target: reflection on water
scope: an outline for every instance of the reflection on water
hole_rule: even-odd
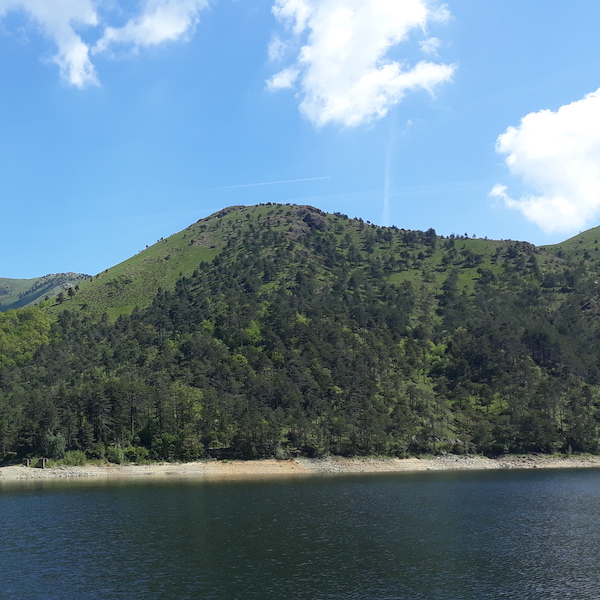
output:
[[[595,600],[600,597],[600,472],[596,470],[565,471],[467,472],[319,477],[251,482],[135,481],[53,481],[0,487],[0,558],[2,566],[0,598],[59,599],[291,599],[394,599],[411,600],[552,599]]]

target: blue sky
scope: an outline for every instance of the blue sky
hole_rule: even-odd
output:
[[[0,239],[0,277],[28,278],[66,270],[94,274],[127,258],[148,245],[227,205],[269,202],[310,204],[328,212],[338,211],[380,224],[502,239],[518,239],[540,244],[555,243],[599,223],[600,197],[600,3],[586,0],[450,0],[446,3],[421,0],[0,0],[0,195],[4,225]]]

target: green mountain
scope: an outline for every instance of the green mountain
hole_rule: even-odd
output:
[[[89,276],[73,273],[60,273],[58,274],[52,274],[41,277],[28,279],[18,279],[0,278],[0,311],[5,311],[16,308],[32,305],[38,303],[43,299],[56,297],[60,292],[64,292],[70,288],[77,286]]]
[[[336,454],[407,454],[451,452],[600,452],[600,334],[599,267],[593,249],[594,235],[542,249],[525,242],[497,241],[383,227],[305,206],[262,205],[227,209],[198,222],[119,265],[81,283],[78,291],[42,308],[27,308],[0,314],[0,451],[59,456],[66,450],[83,450],[90,456],[134,460],[145,456],[184,461],[202,456],[274,456]]]
[[[411,232],[395,228],[384,228],[339,214],[328,214],[308,206],[286,205],[230,206],[199,221],[182,231],[159,241],[131,258],[80,283],[76,295],[55,303],[47,309],[54,314],[66,309],[81,309],[93,313],[106,312],[111,318],[130,313],[135,307],[144,308],[151,304],[158,290],[173,290],[179,278],[191,276],[201,262],[210,262],[229,248],[241,244],[247,235],[259,235],[263,232],[283,233],[287,240],[296,240],[312,231],[321,232],[323,237],[333,243],[351,248],[351,258],[357,261],[372,261],[376,258],[386,262],[386,276],[393,285],[409,281],[433,290],[440,286],[452,267],[458,270],[460,287],[471,291],[482,270],[488,270],[495,276],[503,272],[502,262],[497,259],[503,254],[522,250],[528,258],[534,253],[539,270],[560,273],[564,262],[556,258],[556,252],[544,252],[525,242],[499,241],[451,236],[443,246],[433,229],[426,232]],[[320,260],[316,252],[312,258]]]

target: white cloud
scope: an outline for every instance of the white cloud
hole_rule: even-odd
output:
[[[420,42],[419,45],[422,52],[429,55],[436,56],[438,52],[441,42],[438,38],[432,37],[427,39]]]
[[[498,184],[490,191],[490,196],[503,200],[508,207],[517,209],[546,232],[570,232],[582,229],[598,216],[600,208],[600,89],[580,100],[561,107],[556,112],[544,110],[526,115],[517,127],[510,127],[497,138],[496,149],[498,153],[506,155],[505,162],[511,174],[532,191],[515,199],[509,195],[506,186]]]
[[[106,28],[103,36],[95,46],[94,51],[99,52],[103,51],[113,44],[130,44],[137,48],[154,45],[176,40],[193,33],[199,21],[199,12],[209,7],[208,0],[146,0],[141,14],[132,18],[122,27],[117,28],[111,27]]]
[[[80,87],[97,83],[95,69],[89,58],[89,49],[76,30],[78,27],[95,26],[98,22],[98,17],[91,0],[0,0],[0,18],[4,17],[9,11],[23,11],[40,28],[44,35],[52,40],[58,49],[52,60],[59,66],[62,77],[71,84]]]
[[[95,53],[104,51],[114,44],[132,45],[136,49],[184,38],[193,33],[198,22],[200,11],[209,7],[209,0],[144,0],[140,14],[134,16],[122,27],[110,27],[100,18],[96,6],[112,6],[118,8],[119,4],[108,0],[0,0],[0,20],[10,12],[20,11],[25,13],[31,22],[37,26],[45,36],[51,39],[58,49],[52,59],[59,67],[62,79],[79,88],[99,83],[90,56],[92,46]],[[96,43],[82,39],[82,30],[87,31],[97,26],[88,37],[99,32],[100,38]]]
[[[272,10],[274,15],[281,21],[285,21],[291,23],[295,34],[301,34],[307,26],[307,23],[313,12],[313,6],[314,0],[277,0]]]
[[[294,64],[283,69],[267,82],[268,88],[272,90],[290,87],[296,82],[300,90],[300,111],[315,124],[339,123],[348,126],[355,126],[382,117],[410,91],[424,88],[431,93],[437,85],[451,80],[455,66],[423,61],[413,66],[389,59],[388,53],[395,46],[406,40],[412,32],[425,33],[428,23],[435,21],[446,21],[451,17],[445,8],[435,8],[426,0],[276,0],[273,11],[277,19],[286,25],[291,34],[290,45],[299,42],[303,44]]]
[[[277,36],[273,36],[269,44],[268,51],[269,60],[274,61],[281,61],[284,56],[286,48],[286,44]]]
[[[289,67],[274,75],[267,83],[268,89],[273,91],[292,88],[299,75],[299,70],[294,67]]]

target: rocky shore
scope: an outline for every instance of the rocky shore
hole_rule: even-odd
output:
[[[333,457],[321,459],[295,459],[298,463],[314,473],[353,473],[415,471],[468,470],[510,469],[555,468],[578,468],[593,467],[600,468],[600,456],[587,455],[567,457],[554,457],[546,455],[506,455],[495,459],[472,455],[457,455],[447,454],[433,458],[408,458],[404,459],[390,458],[351,458]]]
[[[508,455],[493,459],[477,456],[444,455],[436,458],[354,458],[332,457],[316,459],[300,458],[292,460],[221,461],[210,460],[188,463],[172,463],[116,465],[59,466],[45,469],[21,466],[0,467],[0,483],[9,481],[72,478],[135,478],[154,477],[205,478],[246,478],[304,476],[315,474],[352,473],[377,473],[454,470],[581,468],[591,467],[600,468],[600,456],[576,456],[560,458],[543,455],[530,455],[520,456]]]

